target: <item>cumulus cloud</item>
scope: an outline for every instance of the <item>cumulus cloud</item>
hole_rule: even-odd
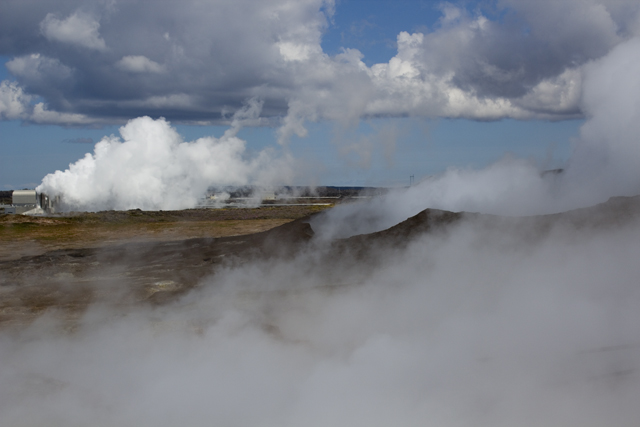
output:
[[[74,77],[75,77],[74,69],[58,59],[37,53],[28,55],[16,57],[6,63],[6,67],[17,79],[18,85],[24,93],[31,95],[31,100],[37,97],[44,98],[42,105],[47,105],[47,109],[53,113],[70,114],[75,115],[70,117],[84,116],[82,112],[68,111],[72,108],[66,100],[66,92],[73,89],[75,85]],[[102,122],[101,118],[95,117],[93,122]]]
[[[269,0],[263,2],[220,0],[207,4],[191,0],[184,2],[165,2],[150,9],[145,2],[106,3],[69,1],[65,3],[9,1],[0,20],[0,51],[20,61],[35,53],[60,65],[45,69],[42,63],[38,79],[16,64],[11,71],[29,94],[43,97],[50,110],[81,114],[114,121],[139,115],[162,115],[171,120],[220,122],[224,108],[238,109],[246,99],[257,96],[266,100],[262,115],[282,119],[281,142],[293,135],[305,135],[304,121],[335,120],[348,124],[365,116],[456,117],[485,120],[512,118],[566,119],[584,115],[580,101],[582,67],[635,35],[640,28],[638,2],[596,0],[555,2],[543,8],[531,1],[498,1],[493,9],[467,9],[450,2],[441,6],[442,19],[430,29],[416,32],[402,31],[397,35],[397,54],[387,62],[366,66],[361,53],[345,45],[342,53],[331,57],[322,50],[322,36],[330,24],[335,2],[328,0]],[[142,99],[166,100],[179,93],[187,103],[134,103]],[[72,70],[65,86],[59,83],[62,67]],[[11,18],[24,22],[20,27]]]
[[[34,105],[31,113],[26,120],[41,124],[50,124],[71,126],[76,125],[87,125],[99,123],[95,118],[89,117],[83,114],[75,113],[68,113],[49,110],[45,104],[40,102]]]
[[[136,73],[159,73],[164,71],[164,67],[157,63],[144,56],[138,55],[130,55],[122,58],[116,63],[117,67],[124,71]]]
[[[71,68],[65,65],[58,59],[48,57],[37,53],[29,55],[14,58],[5,64],[8,70],[22,82],[28,86],[37,90],[44,84],[58,83],[59,84],[71,77],[72,73]]]
[[[0,118],[7,120],[24,119],[27,117],[31,96],[25,94],[22,88],[15,82],[5,80],[0,83]]]
[[[57,18],[54,13],[49,13],[40,24],[40,28],[43,35],[50,40],[96,50],[102,51],[106,49],[105,41],[101,38],[99,33],[100,23],[90,16],[81,12],[76,12],[64,19]]]
[[[48,109],[44,102],[33,103],[34,96],[26,94],[23,89],[17,82],[5,80],[0,83],[0,119],[9,120],[21,120],[28,122],[40,124],[68,125],[87,125],[100,123],[101,120],[78,113],[66,113]]]
[[[585,10],[576,2],[559,2],[548,8],[540,8],[530,2],[521,4],[500,3],[505,14],[504,20],[492,20],[480,11],[472,12],[447,2],[441,6],[442,18],[431,32],[400,32],[397,37],[397,54],[387,62],[366,66],[360,53],[346,48],[344,53],[323,62],[319,56],[315,60],[326,64],[325,69],[313,63],[312,78],[300,79],[284,122],[283,135],[304,135],[304,120],[332,119],[336,116],[352,120],[365,116],[395,116],[442,117],[493,120],[509,117],[517,119],[547,119],[556,120],[579,117],[584,114],[581,102],[583,68],[589,61],[603,56],[612,48],[634,34],[633,22],[639,19],[639,7],[627,4],[625,17],[619,14],[620,2],[589,2]],[[344,103],[350,107],[335,106],[333,100],[346,98],[359,100]],[[544,25],[557,21],[557,29]],[[559,25],[566,16],[570,25]],[[348,87],[338,87],[341,82],[349,82]],[[337,90],[327,91],[332,86]]]

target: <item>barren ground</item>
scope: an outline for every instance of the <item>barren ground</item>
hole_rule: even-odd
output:
[[[108,300],[122,307],[143,302],[158,304],[170,300],[194,287],[202,277],[212,273],[219,264],[238,258],[279,252],[274,246],[295,247],[287,241],[305,239],[306,224],[288,226],[280,232],[283,225],[323,210],[327,206],[283,206],[246,209],[202,209],[150,212],[137,210],[74,214],[50,217],[29,217],[18,215],[0,215],[0,327],[25,326],[50,308],[56,309],[70,328],[91,302]],[[111,295],[115,293],[119,295],[115,302]]]
[[[173,241],[195,238],[213,238],[246,235],[265,231],[327,208],[327,206],[281,206],[241,209],[237,208],[221,209],[194,209],[179,211],[110,211],[94,213],[74,213],[64,216],[42,217],[29,217],[21,215],[0,215],[0,261],[16,260],[25,256],[36,256],[52,250],[78,248],[101,247],[130,242]]]

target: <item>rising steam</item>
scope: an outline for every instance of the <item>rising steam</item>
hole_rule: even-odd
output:
[[[639,264],[635,256],[640,250],[640,225],[637,220],[620,228],[580,231],[559,227],[544,237],[531,240],[527,229],[485,229],[482,223],[468,222],[443,235],[433,234],[416,239],[406,250],[378,246],[376,263],[355,263],[347,257],[328,264],[322,261],[326,249],[316,248],[287,261],[254,262],[241,268],[229,268],[203,281],[201,287],[174,304],[155,308],[138,307],[125,312],[107,307],[93,307],[73,333],[59,332],[54,316],[43,316],[23,334],[0,334],[0,425],[215,426],[453,426],[635,426],[640,415],[637,399],[640,389],[640,311]]]
[[[211,185],[242,185],[258,183],[262,185],[282,184],[291,180],[292,172],[289,156],[276,157],[272,152],[265,150],[249,158],[245,150],[246,142],[238,137],[237,133],[245,123],[258,120],[262,103],[252,100],[246,107],[235,114],[230,127],[221,138],[207,137],[186,143],[173,127],[162,118],[155,120],[148,117],[141,117],[130,121],[120,129],[121,138],[113,136],[104,138],[96,144],[94,151],[70,166],[68,170],[55,172],[46,176],[37,190],[53,197],[62,196],[62,209],[90,211],[113,209],[121,210],[139,208],[146,210],[163,210],[193,208]]]
[[[342,206],[315,220],[315,228],[327,238],[342,237],[385,229],[415,214],[428,207],[453,211],[477,212],[504,215],[530,215],[554,213],[601,203],[613,196],[627,196],[640,194],[640,102],[640,48],[640,38],[635,38],[618,46],[600,60],[592,63],[586,68],[583,91],[583,108],[589,118],[581,129],[580,137],[574,143],[573,154],[562,174],[544,174],[530,161],[507,157],[482,170],[465,170],[451,168],[441,175],[430,178],[407,190],[396,191],[372,201],[366,206]]]

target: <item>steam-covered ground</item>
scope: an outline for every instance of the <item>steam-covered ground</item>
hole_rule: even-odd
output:
[[[1,264],[4,315],[10,301],[16,317],[36,308],[38,318],[28,325],[7,321],[0,334],[0,426],[30,425],[349,426],[541,426],[635,426],[640,416],[640,356],[639,307],[640,198],[614,198],[595,207],[553,215],[516,217],[428,210],[390,228],[382,225],[392,220],[366,210],[377,203],[339,206],[308,221],[297,221],[262,234],[224,239],[195,239],[169,245],[148,244],[95,250],[68,250]],[[30,306],[34,296],[43,298],[40,306]],[[367,227],[370,234],[354,236],[359,228]],[[23,293],[31,287],[44,293]]]

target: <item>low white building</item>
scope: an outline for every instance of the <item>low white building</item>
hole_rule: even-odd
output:
[[[43,193],[38,193],[34,190],[14,190],[12,193],[11,205],[0,205],[0,214],[15,214],[40,215],[54,213],[56,205],[59,200],[58,196],[52,199]]]
[[[12,194],[12,205],[17,206],[34,206],[38,205],[37,194],[35,190],[14,190]]]

